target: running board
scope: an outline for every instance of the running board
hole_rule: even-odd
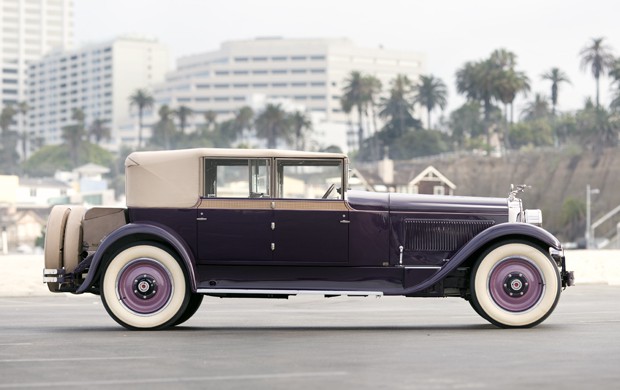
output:
[[[336,296],[374,296],[379,297],[383,296],[383,292],[377,291],[351,291],[329,290],[277,290],[255,289],[198,289],[196,293],[207,294],[255,295],[313,295]]]

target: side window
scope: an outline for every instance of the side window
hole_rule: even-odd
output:
[[[209,198],[251,198],[270,197],[270,164],[268,159],[204,159],[204,191],[203,196]]]
[[[309,199],[343,199],[343,161],[335,159],[333,160],[309,160],[277,159],[277,197],[282,198]]]

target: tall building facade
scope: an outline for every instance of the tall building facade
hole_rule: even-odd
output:
[[[155,40],[138,37],[123,37],[112,41],[83,47],[77,50],[52,52],[37,62],[30,64],[28,71],[28,103],[30,107],[28,123],[31,137],[43,139],[45,144],[58,144],[62,142],[62,128],[77,123],[72,117],[75,109],[81,109],[85,115],[85,124],[87,128],[97,120],[102,120],[111,131],[111,139],[101,144],[108,149],[115,150],[122,144],[135,144],[137,137],[137,125],[132,125],[133,119],[129,98],[138,88],[148,88],[155,83],[162,81],[168,69],[169,55],[167,47]]]
[[[208,111],[215,111],[219,118],[230,118],[235,110],[254,101],[254,96],[260,95],[268,99],[287,100],[296,105],[303,105],[314,118],[315,128],[325,128],[327,133],[344,132],[349,118],[342,110],[340,101],[345,80],[353,70],[377,77],[382,83],[385,91],[389,90],[390,82],[399,74],[405,74],[414,81],[424,72],[425,58],[418,53],[380,48],[364,48],[356,46],[349,39],[286,39],[275,37],[223,43],[219,50],[180,58],[177,62],[177,68],[166,76],[165,82],[155,87],[154,92],[157,105],[167,104],[173,108],[183,105],[193,109],[195,125],[204,120],[202,114]]]
[[[15,105],[26,100],[27,70],[29,63],[37,60],[46,53],[54,49],[66,49],[71,47],[73,40],[73,0],[0,0],[0,67],[1,71],[0,86],[0,100],[2,106]]]

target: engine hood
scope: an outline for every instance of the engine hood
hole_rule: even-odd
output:
[[[493,215],[508,215],[508,203],[506,198],[478,197],[452,196],[443,196],[412,194],[390,193],[379,193],[360,191],[349,191],[347,194],[347,199],[351,207],[358,210],[369,210],[399,212],[440,213],[476,214]]]

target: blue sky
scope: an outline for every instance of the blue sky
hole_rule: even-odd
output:
[[[527,99],[532,99],[534,93],[550,94],[550,85],[540,79],[540,75],[552,67],[558,67],[568,74],[573,84],[561,86],[559,107],[562,111],[582,107],[585,98],[594,95],[595,85],[592,76],[580,69],[579,51],[594,37],[603,37],[620,58],[620,2],[609,0],[576,1],[572,0],[524,0],[511,2],[494,0],[394,0],[371,1],[363,0],[257,0],[75,0],[75,42],[79,44],[102,41],[128,32],[151,36],[168,45],[173,58],[217,49],[222,41],[253,38],[258,36],[307,37],[348,37],[360,46],[410,50],[423,53],[427,60],[427,72],[443,79],[449,88],[449,111],[457,107],[464,101],[454,90],[454,72],[466,62],[486,58],[496,48],[506,48],[518,55],[518,69],[526,72],[532,83],[532,91]],[[601,102],[609,103],[608,79],[601,79]],[[526,101],[520,97],[516,104],[517,113]]]

